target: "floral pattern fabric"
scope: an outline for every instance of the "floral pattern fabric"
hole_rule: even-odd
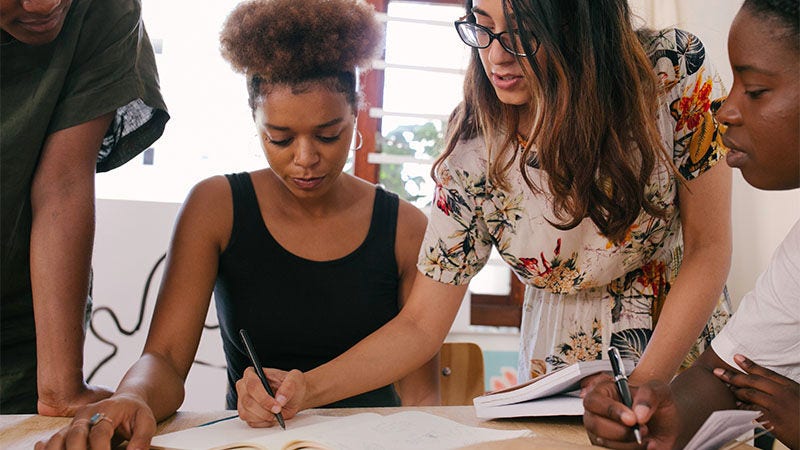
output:
[[[519,382],[577,361],[602,358],[603,349],[613,344],[619,347],[624,356],[638,361],[651,335],[661,307],[682,260],[682,232],[677,202],[678,180],[671,167],[657,167],[646,190],[647,196],[666,210],[666,218],[654,218],[643,211],[621,243],[610,242],[588,218],[571,230],[561,231],[549,224],[555,221],[545,173],[532,167],[528,176],[544,192],[534,193],[525,183],[519,170],[510,170],[508,189],[498,188],[487,179],[487,157],[483,138],[462,141],[440,168],[432,212],[418,262],[419,271],[436,280],[453,284],[465,284],[485,265],[493,246],[526,286],[522,318],[519,365]],[[657,121],[665,147],[673,149],[673,162],[682,176],[692,180],[724,158],[719,128],[712,115],[712,104],[726,95],[719,76],[705,56],[704,45],[694,36],[676,28],[655,33],[647,49],[655,71],[665,88]],[[724,324],[731,310],[724,291],[712,316],[684,364],[690,364]]]

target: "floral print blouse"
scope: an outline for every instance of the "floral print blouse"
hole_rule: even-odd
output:
[[[493,246],[526,286],[522,317],[518,381],[522,381],[577,361],[603,358],[603,349],[615,344],[625,356],[637,362],[650,338],[659,310],[682,261],[682,231],[677,202],[678,180],[672,169],[661,164],[652,175],[646,194],[667,210],[666,219],[655,218],[642,211],[622,242],[615,244],[603,236],[589,218],[571,230],[558,230],[547,221],[558,222],[553,214],[544,171],[530,168],[531,180],[544,191],[535,194],[525,183],[516,163],[511,167],[508,190],[493,185],[487,178],[487,151],[482,137],[461,142],[440,168],[432,212],[418,262],[419,271],[436,280],[453,284],[465,284],[485,265]],[[705,48],[695,36],[678,29],[667,29],[653,35],[648,54],[665,89],[657,122],[666,149],[671,147],[676,168],[689,181],[725,158],[718,127],[711,113],[712,103],[726,95],[719,76],[705,56]],[[708,345],[731,313],[727,296],[724,291],[712,316],[684,364],[688,364]]]

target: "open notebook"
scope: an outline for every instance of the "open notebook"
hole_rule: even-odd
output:
[[[364,413],[340,417],[326,417],[301,414],[287,422],[287,429],[284,431],[277,427],[269,428],[252,428],[237,418],[199,427],[153,437],[151,448],[167,450],[217,450],[247,448],[271,450],[316,449],[361,450],[451,449],[484,442],[530,436],[531,432],[524,430],[500,430],[469,426],[428,413],[416,411],[407,411],[384,416],[376,413]]]

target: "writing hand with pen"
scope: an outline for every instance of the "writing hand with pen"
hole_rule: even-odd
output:
[[[287,377],[294,378],[303,373],[295,369],[289,372],[276,369],[263,369],[254,347],[246,331],[242,328],[240,335],[243,344],[253,366],[246,369],[241,379],[236,382],[237,399],[237,408],[240,419],[244,421],[251,427],[271,427],[277,424],[286,429],[284,420],[294,417],[300,409],[291,403],[287,402],[288,394],[295,398],[302,398],[304,391],[302,383],[299,396],[297,383],[286,381]],[[275,395],[275,390],[279,390],[279,394]]]
[[[640,387],[631,386],[631,391],[634,401],[632,409],[623,403],[613,378],[608,377],[593,386],[584,398],[584,425],[593,444],[616,449],[642,449],[655,450],[681,448],[682,444],[678,442],[682,426],[678,409],[674,401],[669,385],[659,381],[652,381]],[[633,428],[637,424],[643,439],[642,445],[637,442]]]

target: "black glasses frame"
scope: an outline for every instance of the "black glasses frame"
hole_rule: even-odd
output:
[[[524,52],[515,51],[513,47],[506,44],[501,36],[507,33],[510,37],[513,33],[508,30],[499,33],[495,33],[486,27],[470,21],[464,20],[458,20],[454,22],[455,27],[460,38],[465,44],[473,48],[484,49],[489,47],[495,39],[497,40],[505,51],[515,56],[526,57],[530,55]],[[475,45],[467,40],[462,32],[462,28],[473,28],[484,32],[489,36],[489,40],[487,44],[483,46],[479,45]],[[530,56],[533,56],[538,50],[539,46],[538,40],[534,38],[533,52]]]

